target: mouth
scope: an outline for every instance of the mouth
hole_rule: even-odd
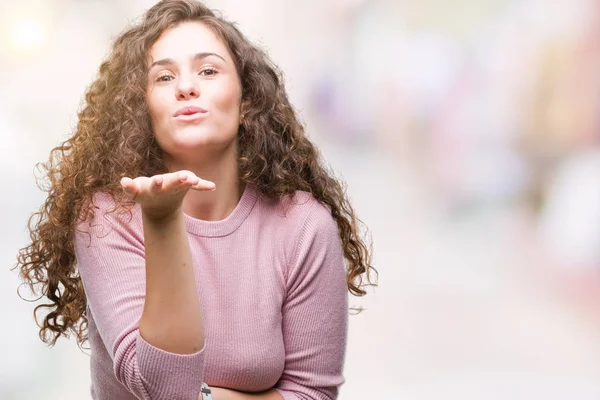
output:
[[[173,117],[176,118],[182,117],[191,116],[198,114],[206,114],[207,112],[208,111],[200,107],[192,106],[189,106],[181,108],[174,113]]]
[[[173,116],[176,120],[184,122],[195,121],[204,118],[208,114],[207,110],[199,107],[193,106],[188,106],[177,110]]]

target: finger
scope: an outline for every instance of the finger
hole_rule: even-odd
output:
[[[124,190],[125,190],[132,180],[131,178],[126,177],[122,177],[120,181],[120,183]]]
[[[167,190],[171,190],[171,189],[179,191],[181,189],[188,189],[198,181],[197,177],[192,171],[182,170],[171,173],[165,174],[165,182],[162,186]]]
[[[216,189],[216,186],[214,182],[198,178],[198,182],[194,184],[194,185],[190,188],[194,190],[207,191],[211,191]]]
[[[190,187],[198,183],[199,179],[193,172],[186,170],[182,170],[175,173],[177,177],[177,180],[180,185],[185,187],[186,186]]]
[[[194,177],[194,174],[188,171],[178,171],[176,174],[178,179],[180,182],[184,182],[189,180]]]
[[[198,182],[202,181],[194,172],[187,170],[181,170],[177,172],[176,173],[180,182],[184,182],[189,183],[193,186],[197,184]]]
[[[149,183],[150,187],[149,188],[151,193],[159,193],[164,185],[164,179],[163,175],[156,175],[151,178]]]
[[[134,180],[128,177],[122,177],[120,183],[121,185],[126,194],[128,194],[131,198],[135,198],[137,194],[138,190],[138,186]]]
[[[156,185],[164,191],[170,191],[177,188],[181,186],[181,181],[178,173],[164,173],[166,174],[158,175],[152,177],[153,183],[153,187],[157,186]]]

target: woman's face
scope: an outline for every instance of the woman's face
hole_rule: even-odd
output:
[[[165,152],[167,157],[184,162],[195,162],[201,154],[216,154],[231,148],[236,141],[240,120],[241,85],[233,60],[225,44],[204,24],[197,22],[186,22],[165,31],[149,50],[147,98],[154,134],[161,149]]]

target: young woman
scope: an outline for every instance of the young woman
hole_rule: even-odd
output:
[[[347,334],[348,292],[361,297],[371,280],[370,249],[359,235],[357,219],[340,182],[326,170],[314,145],[308,140],[288,100],[280,74],[264,53],[248,41],[232,24],[216,16],[201,3],[191,0],[176,0],[157,3],[138,24],[128,29],[115,41],[111,55],[100,67],[99,76],[89,89],[74,136],[53,150],[46,168],[51,185],[47,199],[30,228],[32,243],[21,251],[18,260],[22,279],[34,289],[37,285],[52,303],[40,306],[51,309],[41,324],[40,337],[52,346],[60,336],[75,333],[80,345],[90,340],[93,399],[197,399],[203,386],[211,390],[213,399],[335,399],[342,384]]]

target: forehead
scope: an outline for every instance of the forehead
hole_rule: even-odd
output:
[[[150,63],[160,59],[169,58],[178,61],[187,61],[191,55],[203,52],[213,52],[219,54],[228,61],[231,61],[231,57],[227,48],[223,41],[215,34],[211,28],[199,22],[185,22],[173,27],[165,30],[149,50],[148,54]]]

